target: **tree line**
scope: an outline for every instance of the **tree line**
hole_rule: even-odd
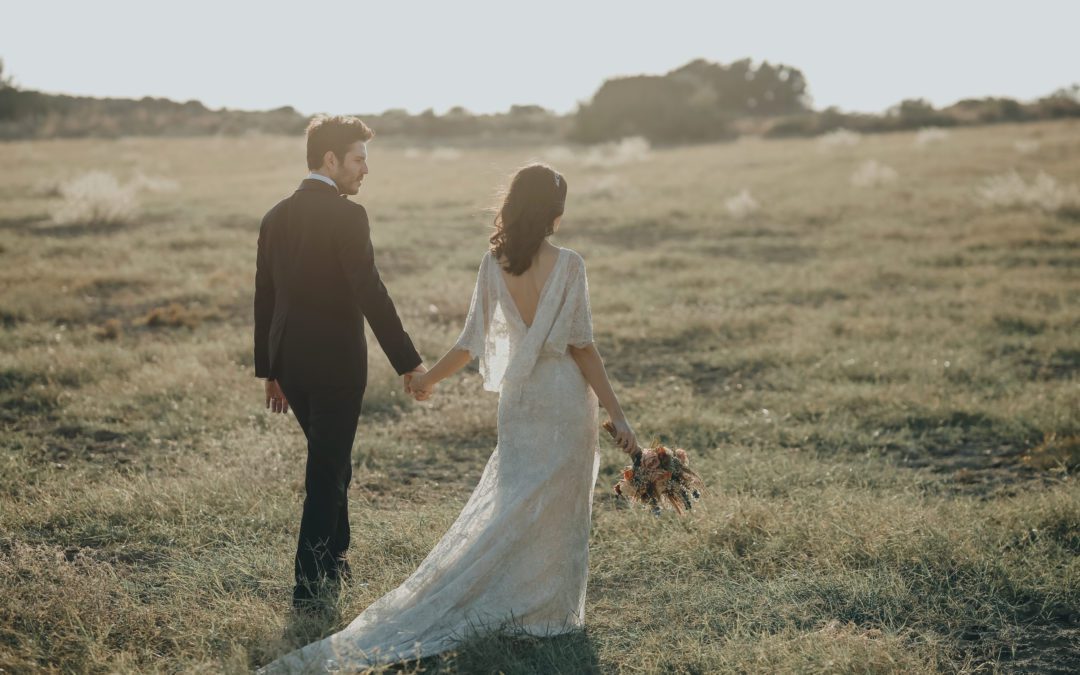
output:
[[[574,112],[564,116],[534,105],[515,105],[506,113],[474,114],[458,106],[440,115],[430,109],[415,115],[401,109],[361,115],[381,136],[406,138],[413,142],[452,142],[457,139],[494,144],[553,140],[583,143],[605,142],[640,135],[654,144],[676,144],[725,140],[747,132],[771,137],[812,136],[842,127],[866,133],[939,126],[1016,122],[1080,116],[1080,87],[1074,85],[1028,103],[1008,98],[966,99],[939,110],[923,99],[907,99],[880,114],[846,113],[834,108],[813,110],[804,73],[792,66],[744,59],[726,65],[699,59],[664,74],[612,78]],[[310,118],[287,106],[268,111],[212,110],[198,101],[177,102],[164,98],[120,99],[50,94],[18,87],[4,71],[0,60],[0,139],[79,137],[237,135],[255,133],[296,135],[302,133]]]

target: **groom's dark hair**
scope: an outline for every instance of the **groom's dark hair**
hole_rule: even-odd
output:
[[[332,151],[342,161],[350,145],[360,141],[369,141],[375,136],[374,131],[358,118],[351,116],[332,116],[318,115],[311,120],[306,130],[307,144],[307,161],[309,170],[321,168],[326,151]]]

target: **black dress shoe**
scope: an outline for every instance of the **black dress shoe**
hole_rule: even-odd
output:
[[[314,616],[320,613],[325,603],[321,598],[302,590],[298,588],[293,592],[292,605],[293,610],[298,614],[304,616]]]
[[[317,618],[326,612],[326,603],[318,599],[298,599],[294,597],[292,604],[293,611],[297,615],[309,618]]]
[[[310,616],[323,612],[332,602],[332,596],[336,594],[337,581],[328,577],[317,580],[310,580],[297,583],[294,588],[292,598],[292,606],[298,613]]]

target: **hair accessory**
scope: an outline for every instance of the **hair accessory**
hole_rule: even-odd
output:
[[[560,176],[558,173],[554,173],[554,180],[556,188],[558,188],[560,184]]]

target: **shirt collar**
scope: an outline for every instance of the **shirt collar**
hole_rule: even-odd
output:
[[[324,182],[332,187],[336,190],[339,189],[336,183],[330,178],[322,174],[315,172],[310,172],[306,179],[310,179],[319,180]]]

